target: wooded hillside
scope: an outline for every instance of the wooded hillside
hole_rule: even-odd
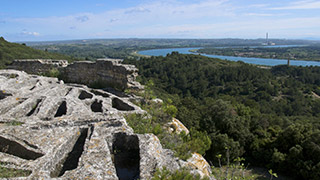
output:
[[[72,58],[68,56],[55,53],[52,53],[40,50],[37,50],[27,46],[24,44],[12,43],[8,42],[2,37],[0,37],[0,69],[5,67],[5,65],[11,62],[15,59],[58,59],[71,60]]]
[[[263,69],[241,62],[231,62],[194,55],[182,55],[175,52],[164,57],[143,58],[139,60],[126,60],[139,68],[142,82],[153,81],[155,85],[153,88],[157,95],[163,99],[171,98],[178,109],[177,117],[189,128],[207,132],[212,142],[211,148],[206,153],[206,159],[216,165],[218,161],[217,157],[222,154],[222,160],[226,163],[226,155],[229,151],[231,161],[238,157],[244,157],[250,165],[261,166],[272,169],[276,172],[281,172],[298,179],[320,179],[320,173],[320,81],[320,67],[300,67],[276,66],[269,69]]]

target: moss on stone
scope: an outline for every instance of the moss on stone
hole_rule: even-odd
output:
[[[1,166],[3,163],[1,162],[0,164],[0,178],[4,178],[19,177],[25,177],[29,176],[32,172],[28,170],[26,170],[16,169],[3,167]]]

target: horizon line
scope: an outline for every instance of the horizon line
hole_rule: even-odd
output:
[[[148,40],[155,39],[162,40],[160,39],[173,40],[217,40],[228,39],[247,40],[265,40],[265,38],[240,38],[232,37],[226,38],[228,37],[214,38],[174,38],[170,37],[166,38],[155,38],[149,37],[151,38],[138,37],[140,38],[134,37],[124,37],[126,38],[120,37],[117,37],[113,38],[92,38],[74,39],[70,39],[52,40],[40,40],[22,41],[8,41],[11,42],[15,43],[32,42],[49,42],[68,41],[76,41],[95,40],[118,40],[135,39]],[[295,40],[314,41],[320,41],[320,37],[318,38],[308,37],[304,37],[306,38],[269,38],[269,40]],[[7,41],[3,36],[0,37],[2,37]]]

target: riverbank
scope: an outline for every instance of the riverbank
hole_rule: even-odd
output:
[[[131,55],[137,57],[147,57],[148,58],[152,56],[139,54],[139,52],[137,51],[135,51],[130,54]]]
[[[244,57],[229,56],[219,55],[205,54],[201,53],[200,55],[213,58],[218,58],[223,60],[236,61],[242,61],[246,63],[260,65],[269,66],[273,66],[287,64],[289,60],[285,59],[278,59],[264,58]],[[140,51],[137,53],[141,55],[152,56],[165,56],[173,52],[178,52],[181,54],[194,54],[198,55],[200,53],[195,53],[194,51],[198,49],[201,49],[201,47],[194,47],[192,48],[177,48],[157,49],[156,49]],[[318,61],[314,61],[296,60],[292,60],[291,62],[290,60],[290,65],[297,66],[320,66],[320,62]]]
[[[316,46],[301,46],[291,47],[293,46],[288,47],[284,46],[285,47],[248,47],[226,48],[204,48],[193,51],[191,52],[197,53],[213,55],[231,56],[236,57],[256,58],[273,59],[277,60],[278,59],[302,60],[305,61],[320,61],[320,47]]]

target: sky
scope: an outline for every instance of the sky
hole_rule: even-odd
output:
[[[49,1],[39,0],[0,0],[0,35],[10,41],[38,41],[84,39],[123,38],[200,38],[204,39],[231,38],[242,38],[247,39],[264,38],[268,31],[270,38],[291,39],[320,39],[320,0],[53,0]]]

